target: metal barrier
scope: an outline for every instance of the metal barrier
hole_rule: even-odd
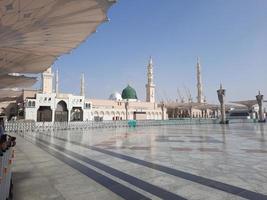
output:
[[[237,123],[255,123],[258,121],[255,119],[230,119],[229,122],[230,124]]]
[[[218,122],[218,120],[216,119],[206,118],[208,119],[186,118],[182,118],[184,119],[180,119],[164,120],[147,120],[137,121],[136,126],[156,126],[173,125],[191,125],[208,124],[217,124]]]
[[[14,156],[14,152],[15,140],[17,138],[10,136],[6,135],[2,135],[1,137],[0,146],[0,200],[5,200],[12,199],[12,170],[11,172],[12,167],[12,163]]]
[[[183,119],[161,120],[143,120],[135,121],[135,126],[131,126],[131,123],[125,120],[119,121],[96,121],[74,122],[37,122],[15,121],[5,123],[5,130],[8,132],[26,132],[24,131],[34,132],[34,131],[38,132],[62,130],[77,130],[81,129],[84,130],[88,129],[105,128],[109,128],[132,127],[158,126],[171,125],[189,125],[212,124],[219,124],[219,119],[208,118],[204,119],[200,118],[181,118]],[[250,123],[255,122],[252,120],[230,120],[229,123]],[[133,121],[135,120],[130,120]]]
[[[34,131],[38,132],[62,130],[77,130],[81,129],[86,130],[86,129],[107,128],[111,128],[130,127],[130,124],[125,120],[121,121],[103,121],[95,122],[97,121],[74,122],[35,122],[19,121],[9,122],[5,123],[5,130],[8,132],[23,132],[27,131],[32,132]],[[203,119],[198,119],[182,118],[184,119],[162,120],[145,120],[135,121],[135,125],[140,127],[149,126],[153,126],[174,125],[183,125],[206,124],[214,124],[219,123],[218,119],[209,119],[211,118]]]

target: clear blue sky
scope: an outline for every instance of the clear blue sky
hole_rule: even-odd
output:
[[[89,37],[86,42],[81,45],[70,54],[62,56],[54,65],[60,72],[60,90],[66,92],[79,93],[80,74],[84,71],[86,82],[86,95],[91,98],[107,98],[114,91],[120,91],[129,83],[135,88],[140,99],[145,99],[146,68],[150,54],[153,57],[157,98],[177,99],[177,86],[184,92],[184,86],[188,87],[196,100],[196,80],[195,73],[196,57],[200,56],[205,94],[209,102],[217,102],[216,90],[221,81],[227,90],[227,100],[253,99],[259,89],[267,96],[267,0],[119,0],[109,11],[108,15],[111,21],[100,26],[97,33]]]

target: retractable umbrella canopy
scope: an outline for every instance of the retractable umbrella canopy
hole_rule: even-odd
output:
[[[15,100],[22,95],[22,90],[5,89],[4,89],[0,89],[0,102],[11,101]]]
[[[69,52],[87,38],[91,34],[95,32],[98,25],[107,20],[107,10],[116,0],[0,0],[0,74],[15,73],[38,73],[42,72],[52,65],[55,59],[61,55]]]
[[[18,88],[29,87],[36,83],[37,79],[34,77],[29,77],[22,75],[15,75],[4,74],[0,75],[0,89],[7,88]]]
[[[247,107],[250,108],[253,106],[258,105],[258,104],[257,100],[246,100],[242,101],[232,101],[231,103],[242,105]],[[267,101],[263,101],[265,104]]]
[[[0,89],[0,97],[4,98],[9,97],[18,97],[22,95],[22,90],[5,89]]]
[[[242,101],[231,101],[231,103],[242,105],[243,105],[249,108],[257,104],[257,100],[246,100]]]

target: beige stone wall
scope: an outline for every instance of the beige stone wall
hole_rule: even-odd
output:
[[[102,120],[125,120],[126,118],[126,111],[125,106],[126,102],[124,101],[105,100],[101,99],[89,99],[89,100],[92,104],[92,114],[93,118],[96,117],[100,117],[104,119]],[[137,116],[142,118],[143,119],[154,119],[161,120],[162,118],[162,111],[160,107],[155,103],[144,102],[138,101],[128,101],[128,118],[129,120],[134,119],[134,112],[145,112],[145,114],[141,116]],[[165,112],[164,117],[164,119],[167,119],[167,116]]]
[[[125,101],[115,101],[111,100],[93,99],[89,99],[90,102],[92,102],[93,107],[97,108],[100,107],[111,107],[116,109],[120,109],[125,108]],[[155,103],[146,102],[136,101],[129,101],[129,108],[144,109],[158,109],[158,105]]]

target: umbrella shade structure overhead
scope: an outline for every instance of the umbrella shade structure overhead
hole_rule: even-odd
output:
[[[83,41],[91,34],[95,32],[98,25],[106,21],[108,9],[116,0],[11,0],[0,0],[0,74],[15,73],[39,73],[44,71],[52,65],[56,58],[63,54],[68,53]]]
[[[193,108],[203,110],[208,109],[215,110],[220,109],[220,105],[218,104],[208,104],[204,103],[188,102],[184,103],[172,102],[170,103],[166,103],[166,107],[168,108],[175,109],[175,108],[182,109],[188,109]],[[242,105],[237,105],[225,104],[227,110],[228,110],[232,108],[243,108],[246,106]]]
[[[4,89],[0,89],[0,102],[4,102],[18,100],[16,99],[22,95],[22,90],[5,89]]]
[[[3,89],[0,89],[0,97],[4,98],[9,97],[18,97],[22,95],[22,91],[20,90]]]
[[[234,101],[230,102],[233,103],[246,106],[246,107],[250,108],[255,105],[258,104],[257,101],[258,100],[245,100],[243,101]]]
[[[35,84],[37,80],[36,77],[29,77],[22,75],[15,75],[3,74],[1,75],[0,76],[0,89],[7,88],[17,88],[30,87],[34,84]]]
[[[0,101],[1,102],[8,102],[17,100],[18,97],[4,97],[2,98],[1,96]]]
[[[243,101],[234,101],[230,102],[233,103],[246,106],[246,107],[251,108],[256,105],[258,105],[258,104],[257,100],[245,100]],[[267,101],[262,101],[266,103]]]

